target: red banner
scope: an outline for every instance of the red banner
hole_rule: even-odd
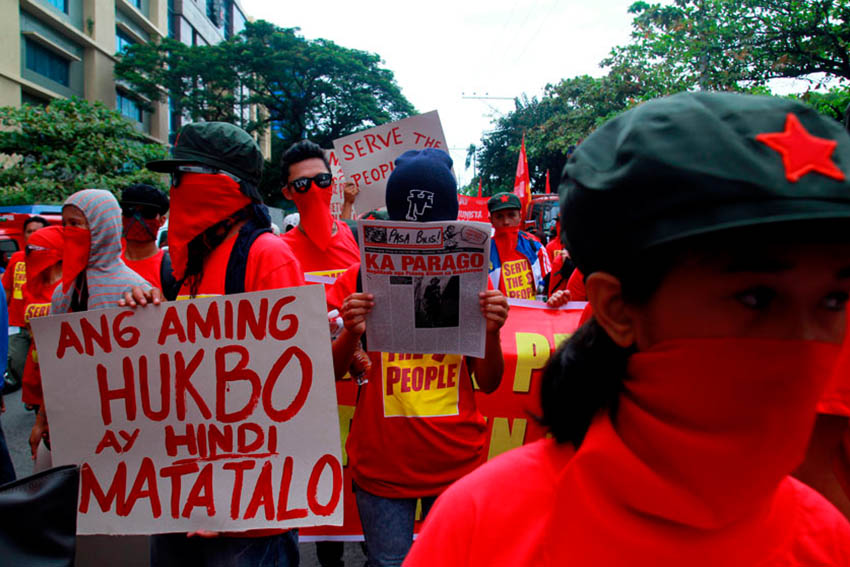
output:
[[[558,345],[572,334],[578,326],[584,303],[570,303],[565,310],[548,309],[540,302],[511,300],[510,314],[501,332],[505,371],[499,388],[491,394],[476,393],[476,404],[488,422],[487,457],[492,458],[508,450],[544,437],[545,429],[534,419],[540,415],[539,391],[542,369]],[[343,447],[345,519],[342,527],[301,528],[300,532],[302,541],[321,540],[361,540],[362,536],[348,465],[348,458],[344,448],[354,412],[356,400],[356,386],[350,379],[337,382],[341,436]]]
[[[463,195],[458,195],[459,207],[458,220],[485,222],[489,223],[489,213],[487,207],[488,198],[484,197],[474,197]]]

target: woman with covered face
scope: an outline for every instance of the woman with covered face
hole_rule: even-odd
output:
[[[561,190],[563,228],[571,257],[583,274],[593,315],[553,357],[544,372],[542,394],[543,420],[554,436],[504,454],[453,485],[434,506],[404,565],[692,565],[847,565],[850,560],[850,524],[817,492],[788,476],[804,458],[819,399],[836,364],[845,332],[850,266],[850,139],[840,126],[806,106],[784,99],[713,93],[687,93],[646,103],[603,125],[578,148],[568,162]]]

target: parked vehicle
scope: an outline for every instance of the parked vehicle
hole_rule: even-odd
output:
[[[61,205],[20,205],[16,206],[0,206],[0,253],[3,257],[3,266],[7,262],[10,256],[15,252],[22,249],[25,245],[23,237],[23,223],[32,216],[40,216],[44,218],[51,224],[61,224]]]
[[[542,243],[546,244],[552,234],[559,212],[559,198],[557,194],[532,194],[532,199],[526,213],[526,218],[524,224],[524,230],[536,236]]]

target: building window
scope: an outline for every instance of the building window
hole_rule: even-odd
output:
[[[70,86],[70,62],[66,59],[37,43],[27,39],[26,42],[26,68],[44,76],[66,87]]]
[[[140,0],[130,0],[130,3],[140,11],[142,10],[142,1]]]
[[[213,24],[217,27],[221,27],[222,21],[222,0],[206,0],[206,8],[207,16]]]
[[[116,29],[116,51],[120,53],[124,51],[128,47],[135,44],[136,42],[120,29]]]
[[[117,93],[117,109],[122,115],[137,122],[142,122],[142,110],[136,101],[119,91]]]
[[[68,13],[68,0],[47,0],[48,4],[52,5],[52,6],[66,14]]]

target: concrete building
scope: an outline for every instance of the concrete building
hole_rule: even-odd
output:
[[[169,111],[167,103],[156,103],[153,112],[144,111],[139,104],[140,97],[127,86],[116,82],[113,76],[114,54],[130,44],[149,41],[168,35],[190,45],[214,44],[244,29],[246,19],[238,0],[1,0],[0,5],[0,101],[0,106],[18,106],[22,103],[46,103],[55,98],[75,96],[104,103],[137,123],[139,128],[157,141],[168,143],[170,133],[181,125],[182,117]]]

